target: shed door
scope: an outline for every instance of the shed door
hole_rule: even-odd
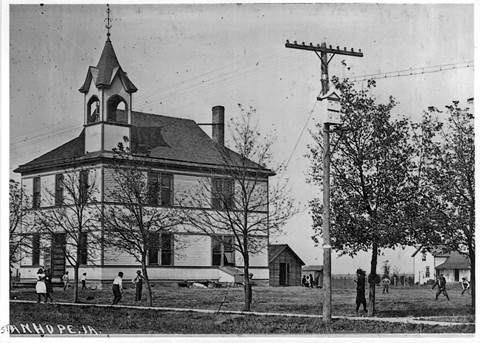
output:
[[[459,269],[455,269],[454,272],[454,281],[459,281]]]
[[[289,267],[288,263],[280,263],[279,276],[279,285],[282,286],[288,286],[289,274]]]

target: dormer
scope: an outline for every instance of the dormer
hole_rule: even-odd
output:
[[[123,143],[125,135],[130,140],[130,133],[132,94],[138,90],[128,77],[126,72],[122,70],[115,53],[110,38],[108,37],[97,65],[89,67],[85,80],[79,91],[84,94],[84,116],[85,138],[85,153],[101,151],[110,151],[117,146],[119,142]]]

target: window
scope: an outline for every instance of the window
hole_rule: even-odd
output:
[[[162,206],[173,206],[173,175],[169,174],[165,174],[156,172],[147,172],[147,204],[155,206],[160,204]]]
[[[32,265],[39,265],[40,263],[40,234],[37,233],[32,235]]]
[[[169,233],[167,234],[162,234],[161,237],[161,265],[164,266],[173,265],[173,235]]]
[[[173,202],[173,196],[172,198],[173,190],[173,175],[167,174],[161,174],[161,205],[164,206],[172,206]]]
[[[426,261],[426,252],[422,252],[422,260],[423,262]]]
[[[158,193],[159,189],[158,178],[158,173],[154,172],[148,172],[147,175],[147,204],[152,205],[158,205]]]
[[[88,186],[89,188],[88,181],[88,170],[81,170],[79,176],[79,199],[81,203],[86,203],[88,199]]]
[[[39,208],[41,203],[41,194],[40,177],[34,177],[33,180],[33,196],[32,207],[35,208]]]
[[[430,277],[430,270],[429,266],[426,266],[425,273],[425,277],[428,278]]]
[[[63,181],[64,179],[64,175],[62,174],[56,174],[55,177],[55,206],[62,206],[63,204],[64,198],[63,193],[64,189],[64,185]]]
[[[214,178],[212,180],[212,208],[218,210],[230,209],[234,207],[234,180],[230,179]]]
[[[148,265],[158,265],[159,249],[159,233],[151,233],[149,234],[148,243],[148,248],[147,246],[148,252]]]
[[[235,266],[234,245],[234,236],[219,236],[216,238],[212,238],[212,266]]]
[[[217,239],[212,238],[212,265],[215,266],[220,266],[221,264],[222,250],[222,246],[221,242]]]
[[[80,235],[79,245],[80,255],[80,264],[87,264],[88,258],[87,238],[87,234],[86,232],[82,232]]]

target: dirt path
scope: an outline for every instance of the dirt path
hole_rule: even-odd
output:
[[[216,313],[239,315],[270,316],[297,317],[306,318],[322,318],[322,315],[308,314],[287,313],[273,312],[250,312],[238,311],[220,310],[220,311],[204,309],[181,308],[165,307],[150,307],[142,306],[120,305],[96,304],[91,304],[56,302],[52,304],[71,306],[101,307],[105,308],[116,307],[129,309],[142,310],[170,311],[179,312],[189,312],[215,314]],[[336,316],[332,316],[333,319],[343,319],[365,321],[375,321],[395,323],[432,325],[445,326],[470,325],[475,325],[475,323],[459,322],[452,322],[429,320],[424,320],[416,319],[413,317],[380,317]],[[23,300],[10,300],[11,303],[36,303],[35,301]],[[428,317],[433,319],[435,317]]]

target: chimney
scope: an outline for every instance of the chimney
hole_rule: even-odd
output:
[[[224,114],[225,108],[222,106],[214,106],[212,109],[212,139],[222,146],[224,145]]]

